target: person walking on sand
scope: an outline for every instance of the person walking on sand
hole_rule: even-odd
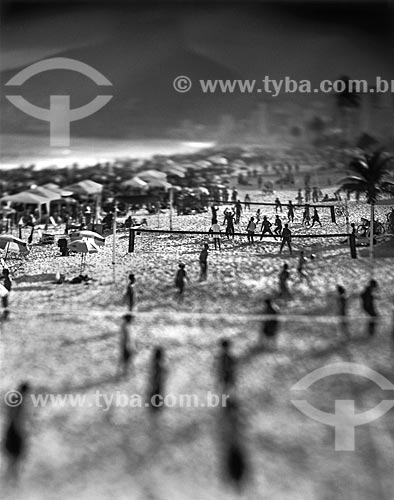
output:
[[[247,233],[247,239],[250,244],[254,244],[254,234],[256,229],[256,225],[254,221],[254,217],[251,217],[248,224],[247,229],[246,227]]]
[[[281,218],[277,215],[276,214],[275,221],[275,225],[274,234],[280,236],[281,236],[282,232],[282,223]]]
[[[272,224],[271,223],[267,218],[267,216],[264,216],[263,219],[261,228],[262,234],[261,232],[260,240],[262,240],[265,233],[266,234],[267,233],[276,239],[276,237],[273,233],[271,229]]]
[[[13,406],[9,406],[9,411],[5,428],[5,433],[2,442],[3,450],[8,459],[8,465],[7,476],[15,482],[18,478],[20,461],[21,462],[25,456],[27,447],[26,430],[26,420],[27,416],[26,403],[27,395],[30,389],[29,383],[25,382],[18,387],[16,394],[20,399],[20,403]]]
[[[288,224],[286,223],[284,228],[282,232],[282,241],[279,254],[280,253],[281,254],[285,245],[287,245],[290,251],[290,255],[292,255],[292,248],[291,241],[292,235],[291,231],[288,227]]]
[[[288,282],[290,278],[290,276],[289,267],[287,263],[285,263],[279,274],[279,296],[282,297],[286,298],[290,296],[290,290],[289,292]]]
[[[150,378],[148,392],[148,401],[149,407],[152,411],[157,412],[163,408],[163,401],[164,387],[166,374],[166,370],[164,362],[164,350],[160,347],[156,347],[153,352],[152,362],[151,367],[150,374]]]
[[[213,223],[209,231],[213,236],[214,248],[216,251],[217,249],[220,250],[221,248],[221,242],[220,237],[221,231],[220,227],[216,222],[214,225]]]
[[[219,355],[218,378],[219,384],[223,393],[230,392],[234,388],[236,381],[236,362],[231,352],[231,341],[226,339],[222,339],[220,343],[221,351]]]
[[[295,217],[294,211],[294,207],[291,200],[289,200],[288,207],[288,221],[294,222],[294,215]]]
[[[259,209],[257,209],[255,217],[256,219],[256,223],[257,225],[260,221],[261,215],[261,210]]]
[[[244,200],[245,211],[246,209],[250,210],[250,205],[251,199],[249,195],[250,194],[246,194]]]
[[[348,327],[347,315],[348,303],[348,299],[345,288],[341,285],[337,285],[337,301],[339,321],[340,326],[343,334],[347,337],[349,336]]]
[[[135,280],[135,275],[131,272],[128,277],[128,282],[125,294],[125,301],[129,311],[132,311],[134,307],[135,303],[135,296],[134,292]]]
[[[360,295],[362,307],[365,312],[370,318],[367,324],[367,332],[369,336],[373,336],[375,334],[376,324],[376,319],[378,315],[375,305],[375,301],[374,290],[378,287],[376,280],[372,279],[367,286]]]
[[[279,198],[277,197],[275,200],[275,213],[277,213],[279,209],[281,213],[283,211],[282,209],[282,205]]]
[[[307,260],[307,259],[304,254],[304,251],[300,251],[297,268],[297,271],[301,281],[304,279],[307,279],[307,274],[305,271],[305,267]]]
[[[302,223],[306,225],[310,225],[310,207],[309,205],[305,205],[305,206],[303,214],[303,219]]]
[[[209,245],[208,244],[204,244],[204,246],[200,253],[199,259],[200,267],[200,276],[199,280],[204,282],[207,278],[207,274],[208,254]]]
[[[312,219],[312,223],[311,228],[313,227],[315,223],[317,223],[322,227],[321,221],[320,220],[319,215],[316,208],[314,208],[314,211]]]
[[[123,316],[120,333],[120,350],[119,369],[123,376],[127,376],[127,375],[132,358],[136,350],[134,345],[132,345],[131,336],[131,330],[132,316],[129,312]]]
[[[265,306],[263,314],[267,315],[272,317],[264,320],[263,320],[261,329],[260,334],[260,345],[264,345],[267,341],[269,345],[275,343],[275,338],[277,334],[279,326],[279,322],[277,318],[273,317],[279,314],[277,307],[273,304],[271,298],[266,298],[264,302],[265,302]]]

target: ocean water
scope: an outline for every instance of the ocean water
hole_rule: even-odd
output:
[[[199,142],[165,139],[140,139],[136,140],[91,138],[71,138],[69,148],[50,147],[49,137],[26,135],[0,134],[0,168],[13,168],[23,165],[27,166],[33,164],[40,168],[56,165],[60,167],[69,166],[76,163],[82,166],[87,165],[93,165],[99,162],[111,161],[124,158],[147,158],[159,154],[168,155],[178,153],[186,153],[213,146],[214,142]]]

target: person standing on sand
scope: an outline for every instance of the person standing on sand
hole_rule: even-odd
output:
[[[265,341],[274,344],[278,329],[279,325],[279,321],[275,318],[271,318],[263,320],[260,335],[260,344],[264,345]],[[270,298],[265,299],[265,308],[263,314],[266,315],[273,316],[278,315],[278,309],[273,305],[271,297]]]
[[[2,441],[3,450],[8,459],[8,465],[7,476],[11,479],[18,480],[19,466],[26,453],[27,444],[26,441],[26,433],[25,429],[26,423],[26,400],[27,394],[30,388],[28,383],[24,382],[19,386],[15,396],[19,394],[20,403],[13,406],[9,406],[8,420],[6,424],[6,428],[4,437]]]
[[[286,223],[284,228],[282,232],[282,241],[279,254],[280,253],[281,254],[283,249],[285,245],[287,245],[290,251],[291,256],[292,254],[292,249],[291,240],[292,234],[289,228],[288,229],[288,224]]]
[[[301,188],[300,188],[297,195],[296,200],[299,205],[301,205],[303,201],[303,197],[302,195]]]
[[[235,371],[236,363],[235,359],[231,353],[231,341],[226,339],[222,339],[220,344],[221,346],[221,351],[219,355],[218,378],[219,384],[223,393],[227,393],[231,391],[234,387],[236,382],[235,375]]]
[[[211,207],[212,217],[212,224],[217,224],[217,214],[219,209],[213,203]]]
[[[294,207],[291,200],[289,200],[288,207],[288,221],[294,222],[294,215],[295,217],[294,211]]]
[[[338,315],[340,318],[339,322],[343,334],[347,337],[349,336],[347,316],[348,299],[345,288],[341,285],[337,285],[337,297]]]
[[[211,229],[210,227],[209,233],[213,234],[214,249],[217,250],[217,249],[220,250],[221,248],[221,244],[220,235],[221,231],[220,226],[216,223],[214,224],[212,224]]]
[[[272,224],[271,223],[267,218],[267,216],[264,216],[263,219],[261,228],[262,234],[261,232],[260,240],[262,240],[265,233],[266,234],[267,233],[276,239],[276,237],[273,233],[271,229]]]
[[[234,235],[235,231],[234,226],[234,213],[230,210],[226,209],[225,213],[224,214],[224,219],[223,224],[227,223],[226,224],[226,228],[225,231],[227,238],[228,239],[229,239],[231,235],[234,240]]]
[[[250,205],[251,199],[249,195],[250,194],[246,194],[244,200],[245,211],[246,209],[250,210]]]
[[[281,213],[283,211],[282,209],[282,205],[278,197],[275,200],[275,213],[277,213],[279,209]]]
[[[185,268],[185,264],[181,263],[180,262],[179,266],[175,279],[175,286],[178,290],[179,292],[179,296],[180,300],[183,297],[185,285],[185,280],[188,279],[187,272],[186,274]]]
[[[163,407],[163,400],[164,386],[166,373],[166,369],[164,363],[164,350],[160,347],[156,347],[154,350],[152,360],[148,393],[148,403],[151,410],[155,412],[161,410]]]
[[[375,301],[374,290],[378,287],[376,280],[372,279],[367,286],[360,295],[363,310],[370,316],[367,326],[367,332],[369,336],[373,336],[375,333],[376,323],[376,319],[378,315],[375,305]]]
[[[236,216],[235,223],[238,224],[239,224],[242,212],[242,205],[240,201],[238,199],[235,205],[235,210]]]
[[[286,262],[279,274],[279,296],[282,297],[286,298],[290,296],[290,292],[288,286],[288,282],[290,278],[289,266]]]
[[[275,220],[275,225],[274,234],[280,236],[281,236],[282,232],[282,222],[279,216],[277,214]]]
[[[207,269],[208,253],[209,245],[204,243],[204,247],[201,252],[199,257],[200,269],[200,281],[205,281],[207,278]]]
[[[125,300],[129,311],[132,311],[134,307],[135,300],[134,293],[135,279],[135,275],[131,272],[128,277],[128,282],[125,295]]]
[[[254,217],[251,217],[248,224],[247,229],[246,227],[247,233],[247,238],[249,243],[254,244],[254,233],[256,229],[256,225],[254,221]]]
[[[123,316],[123,320],[121,325],[120,338],[120,351],[119,368],[125,378],[126,374],[127,375],[129,368],[130,363],[134,354],[136,350],[135,345],[131,346],[131,331],[130,333],[132,319],[132,315],[129,313]]]

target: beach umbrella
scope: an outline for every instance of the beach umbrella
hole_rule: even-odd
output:
[[[208,189],[205,187],[198,187],[194,189],[196,191],[200,193],[208,195],[210,194]]]
[[[149,187],[158,187],[163,188],[166,190],[170,189],[172,186],[171,184],[164,180],[157,179],[153,179],[149,181],[148,182]]]
[[[2,214],[4,216],[11,215],[9,214],[15,213],[15,209],[9,208],[11,207],[0,206],[0,214]]]
[[[179,178],[184,178],[185,176],[185,172],[179,169],[177,168],[179,167],[171,167],[167,169],[166,168],[166,172],[171,175],[181,177]]]
[[[86,258],[87,254],[98,253],[98,247],[92,239],[81,239],[79,240],[75,240],[70,242],[68,246],[69,249],[81,254],[81,272],[86,262]]]
[[[89,239],[93,240],[96,245],[99,246],[104,246],[105,244],[105,237],[93,231],[85,230],[81,230],[83,231],[72,232],[70,235],[71,241]]]
[[[95,196],[101,194],[104,186],[100,184],[91,180],[84,180],[68,186],[64,190],[70,191],[74,194],[87,195]]]
[[[29,253],[29,249],[27,247],[27,243],[20,239],[12,235],[0,235],[0,248],[6,251],[5,259],[6,259],[8,252],[18,253],[25,254]]]
[[[140,188],[142,188],[147,187],[148,183],[140,178],[141,177],[136,176],[131,179],[124,181],[122,184],[123,187]]]
[[[153,170],[149,170],[142,172],[138,173],[138,177],[143,180],[148,181],[153,179],[156,180],[161,180],[165,181],[167,176],[166,173],[155,170],[151,169]]]

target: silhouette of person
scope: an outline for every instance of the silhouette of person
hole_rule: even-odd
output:
[[[279,325],[279,321],[275,318],[270,318],[262,321],[262,326],[260,336],[260,343],[263,344],[266,339],[269,342],[274,341],[278,331]],[[278,310],[273,304],[271,298],[266,298],[264,302],[265,302],[264,314],[267,315],[273,316],[278,314]]]
[[[129,312],[123,316],[123,320],[121,325],[120,338],[120,355],[119,366],[124,376],[126,376],[128,372],[130,363],[135,352],[135,345],[132,345],[131,338],[131,334],[130,330],[132,321],[132,316]]]
[[[247,229],[247,238],[249,243],[253,244],[254,242],[254,233],[256,229],[256,225],[254,221],[254,217],[251,217],[248,224]]]
[[[132,311],[134,307],[134,295],[135,275],[131,272],[128,277],[128,282],[125,295],[125,300],[129,311]]]
[[[339,322],[342,331],[345,336],[349,336],[348,328],[347,313],[348,303],[348,299],[345,288],[341,285],[337,285],[337,297],[338,315],[340,318]]]
[[[204,243],[204,247],[201,252],[199,257],[200,269],[200,281],[205,281],[207,278],[208,253],[209,245]]]
[[[181,263],[180,263],[176,274],[175,281],[175,286],[178,290],[180,299],[183,296],[185,287],[185,280],[188,279],[185,269],[185,264]]]
[[[231,341],[224,338],[221,342],[221,351],[219,357],[219,365],[218,376],[219,382],[224,392],[229,392],[234,388],[235,384],[235,372],[236,362],[231,352]]]
[[[164,385],[165,381],[166,369],[164,363],[164,350],[160,347],[156,347],[153,352],[152,362],[151,367],[150,374],[149,389],[148,394],[149,392],[149,406],[152,411],[156,412],[162,409],[164,400],[163,401]]]
[[[319,215],[316,208],[314,208],[314,211],[312,219],[312,223],[311,227],[313,227],[315,223],[317,223],[322,227],[321,221],[320,220]]]
[[[378,287],[376,280],[372,279],[367,286],[360,295],[361,300],[363,309],[370,317],[367,324],[367,333],[372,337],[375,333],[376,323],[376,319],[378,315],[375,304],[374,290]]]
[[[9,407],[9,413],[7,419],[6,428],[3,443],[3,448],[5,453],[8,458],[8,476],[16,481],[19,471],[19,465],[21,461],[25,456],[27,447],[25,426],[26,414],[26,397],[30,389],[29,383],[25,382],[18,387],[18,391],[20,395],[20,404],[18,405]]]
[[[279,274],[279,295],[282,297],[289,297],[290,295],[288,284],[290,277],[289,267],[287,263],[285,263],[282,268],[282,269]]]
[[[300,278],[302,280],[305,278],[307,278],[307,275],[304,269],[306,264],[307,260],[304,254],[304,251],[300,251],[297,268],[297,271]]]
[[[285,245],[287,245],[290,251],[291,256],[292,254],[292,250],[291,239],[292,235],[291,231],[288,227],[288,223],[286,223],[284,228],[282,231],[282,241],[279,254],[280,253],[281,254]]]
[[[263,239],[263,235],[267,233],[276,239],[276,237],[273,233],[271,229],[272,224],[271,223],[267,218],[265,215],[263,218],[261,229],[262,231],[260,238],[261,241]]]
[[[282,222],[281,218],[277,215],[276,214],[275,221],[275,225],[274,234],[276,235],[281,236],[282,232]]]
[[[291,200],[289,200],[288,207],[288,221],[294,222],[294,215],[295,217],[294,211],[294,207]]]

